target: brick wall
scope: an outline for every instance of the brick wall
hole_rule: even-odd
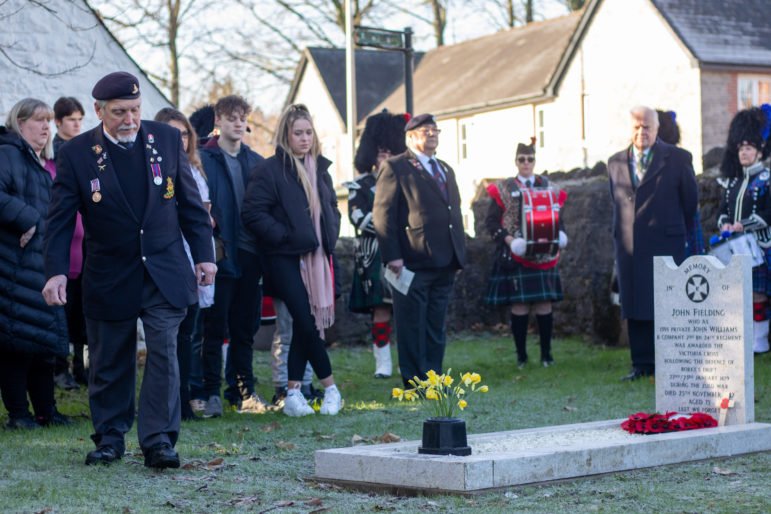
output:
[[[728,127],[737,110],[737,72],[702,71],[701,76],[702,102],[702,146],[705,154],[714,147],[723,147],[725,143]]]

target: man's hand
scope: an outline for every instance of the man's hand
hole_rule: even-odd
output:
[[[734,232],[743,232],[744,230],[743,224],[741,222],[737,221],[731,226],[731,231]]]
[[[20,238],[20,247],[23,248],[26,246],[36,232],[36,225],[34,225],[24,233]]]
[[[62,274],[63,275],[56,275],[50,278],[45,285],[42,293],[48,306],[61,305],[65,305],[67,301],[66,292],[67,276]]]
[[[395,259],[397,260],[389,261],[387,264],[387,268],[389,269],[396,274],[397,278],[400,276],[402,270],[404,265],[403,263],[403,259]]]
[[[206,263],[199,263],[195,265],[195,271],[198,285],[205,286],[213,284],[217,270],[216,264],[212,263],[204,262]]]

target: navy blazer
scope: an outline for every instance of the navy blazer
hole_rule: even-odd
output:
[[[453,265],[463,267],[465,263],[465,237],[460,207],[460,196],[453,169],[443,161],[438,161],[446,175],[447,200],[442,194],[434,178],[423,168],[415,155],[409,151],[388,159],[381,164],[376,183],[373,211],[373,220],[378,239],[383,262],[387,263],[401,258],[409,270],[440,268]]]
[[[641,320],[652,320],[654,307],[653,288],[653,256],[672,256],[678,265],[686,258],[686,224],[695,217],[698,204],[698,191],[690,153],[684,150],[657,140],[653,149],[652,159],[642,180],[636,187],[632,180],[629,165],[630,147],[613,155],[608,162],[610,192],[613,203],[613,235],[623,317]]]
[[[141,172],[147,173],[147,200],[145,212],[141,219],[137,218],[124,195],[106,148],[102,125],[78,136],[61,148],[57,163],[57,175],[53,185],[44,244],[46,278],[68,274],[69,252],[77,212],[81,213],[85,236],[85,257],[82,279],[84,313],[86,317],[102,320],[122,320],[137,316],[140,311],[143,278],[146,270],[167,301],[174,307],[183,308],[197,302],[196,281],[182,243],[182,233],[190,246],[194,262],[214,262],[211,240],[212,229],[208,214],[202,203],[178,130],[166,124],[142,120],[135,144],[143,144],[146,167]],[[161,173],[161,185],[154,184],[153,167]],[[98,186],[99,196],[93,193]]]

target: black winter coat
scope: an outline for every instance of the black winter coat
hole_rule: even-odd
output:
[[[314,251],[321,243],[326,254],[331,256],[339,235],[341,215],[337,207],[337,200],[331,177],[328,172],[331,161],[320,155],[317,160],[317,184],[321,210],[321,231],[322,241],[319,243],[309,212],[309,204],[298,175],[293,159],[281,149],[277,147],[275,155],[261,162],[251,174],[242,209],[242,220],[245,226],[256,235],[261,254],[266,256],[273,255],[301,255]]]
[[[66,319],[63,307],[51,307],[46,304],[41,293],[45,283],[42,247],[52,179],[48,171],[43,168],[30,145],[16,134],[0,126],[0,350],[23,353],[67,355],[68,349],[68,339]],[[37,226],[35,234],[24,248],[20,248],[20,237],[33,226]]]

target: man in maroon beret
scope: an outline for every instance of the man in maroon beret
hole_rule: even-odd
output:
[[[445,323],[446,313],[453,287],[455,275],[465,265],[465,238],[460,208],[460,196],[454,173],[449,165],[435,157],[440,131],[432,114],[421,114],[411,119],[405,126],[407,151],[385,161],[380,165],[373,208],[373,220],[381,251],[382,259],[390,271],[399,276],[405,268],[415,273],[406,295],[394,289],[393,303],[398,345],[399,367],[404,383],[416,376],[425,380],[427,370],[433,370],[441,374],[446,338]]]

